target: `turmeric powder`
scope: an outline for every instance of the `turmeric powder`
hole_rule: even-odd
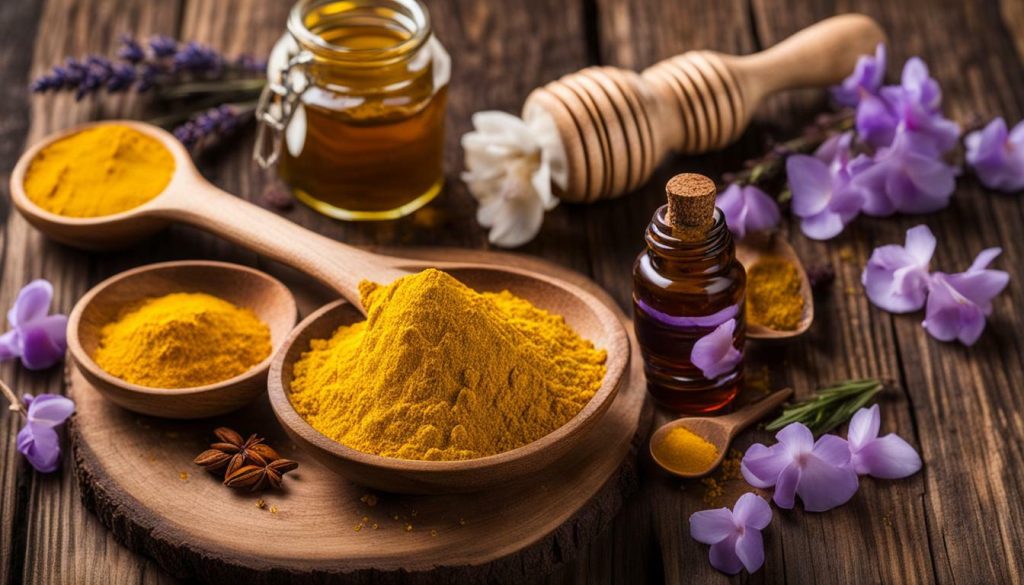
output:
[[[271,354],[270,329],[252,311],[238,307],[229,302],[205,293],[173,293],[160,297],[147,299],[125,310],[120,317],[102,328],[100,344],[94,356],[96,363],[107,372],[131,383],[154,388],[189,388],[220,382],[244,373]]]
[[[683,474],[694,475],[709,471],[719,456],[719,451],[715,445],[709,442],[701,436],[682,426],[677,426],[668,432],[662,441],[654,445],[653,452],[658,461],[673,470]]]
[[[751,324],[757,324],[771,329],[789,331],[797,329],[802,319],[805,301],[801,291],[802,279],[799,269],[790,261],[781,257],[767,256],[757,261],[747,272],[747,282],[746,314]]]
[[[555,430],[577,414],[598,390],[604,378],[606,353],[575,333],[560,316],[551,314],[506,291],[478,293],[444,272],[429,269],[384,286],[365,281],[359,286],[367,320],[338,328],[329,339],[315,340],[295,364],[289,399],[298,413],[322,434],[359,451],[395,458],[421,460],[462,460],[492,455],[520,447]]]
[[[115,124],[101,124],[61,139],[41,149],[32,160],[26,172],[24,183],[25,193],[32,202],[51,213],[71,217],[95,217],[119,213],[141,205],[160,194],[170,181],[175,165],[172,155],[158,140],[127,126]]]

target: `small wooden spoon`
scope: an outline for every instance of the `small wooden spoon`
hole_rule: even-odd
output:
[[[144,266],[118,274],[98,284],[81,298],[70,315],[68,325],[68,349],[73,361],[91,385],[111,401],[133,412],[168,418],[189,419],[218,415],[240,408],[264,391],[267,373],[276,350],[281,347],[297,320],[296,303],[290,291],[282,283],[266,274],[245,266],[213,261],[177,261]],[[144,387],[115,377],[103,370],[92,358],[99,345],[103,326],[119,318],[123,310],[144,299],[176,292],[203,292],[226,300],[238,306],[252,310],[270,328],[272,349],[268,357],[245,373],[218,383],[184,389]]]
[[[792,395],[793,389],[787,388],[776,392],[761,400],[729,415],[714,417],[687,417],[674,420],[662,426],[654,432],[650,440],[650,451],[653,459],[660,467],[670,473],[683,478],[697,478],[708,474],[720,465],[726,454],[733,438],[743,430],[769,413]],[[655,446],[661,443],[674,428],[682,427],[702,437],[718,449],[718,457],[707,469],[689,473],[675,469],[657,457]]]
[[[800,293],[804,300],[803,312],[797,328],[791,330],[777,330],[747,321],[746,338],[765,340],[783,340],[793,338],[806,332],[812,324],[814,317],[814,305],[813,292],[803,264],[791,246],[784,238],[777,234],[762,235],[758,234],[750,234],[744,240],[736,243],[736,256],[748,273],[748,287],[749,285],[749,270],[762,258],[768,256],[780,257],[789,261],[799,270],[801,282]]]

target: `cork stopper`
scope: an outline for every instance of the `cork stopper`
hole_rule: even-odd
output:
[[[689,234],[695,237],[702,235],[705,230],[713,224],[716,196],[716,188],[714,182],[709,178],[700,174],[684,173],[675,176],[666,184],[668,207],[666,219],[678,236]]]

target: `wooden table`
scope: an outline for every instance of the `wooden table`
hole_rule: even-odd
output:
[[[840,378],[879,376],[894,383],[882,400],[883,432],[898,431],[922,452],[924,472],[897,483],[866,480],[852,503],[827,513],[780,512],[766,533],[766,565],[750,581],[809,583],[1005,583],[1024,582],[1024,379],[1024,292],[1018,271],[1024,264],[1024,198],[991,194],[969,179],[960,182],[951,207],[932,216],[858,220],[840,237],[828,243],[810,242],[789,224],[790,239],[806,262],[832,261],[838,275],[833,286],[818,297],[816,325],[798,343],[752,351],[753,364],[771,364],[773,386],[792,385],[800,395]],[[486,108],[516,111],[530,88],[588,64],[601,63],[639,68],[692,47],[747,53],[775,43],[797,29],[837,12],[860,11],[879,19],[891,37],[891,64],[921,54],[943,86],[946,112],[966,126],[1002,113],[1012,124],[1024,116],[1024,1],[848,0],[716,0],[430,0],[435,29],[453,57],[447,148],[448,189],[427,211],[393,223],[343,225],[298,206],[284,216],[343,241],[360,244],[486,246],[486,234],[474,223],[475,203],[458,179],[462,155],[458,142],[473,112]],[[281,33],[290,0],[5,0],[0,9],[0,166],[7,174],[24,146],[53,131],[93,118],[141,115],[144,102],[128,96],[75,102],[71,96],[29,97],[27,81],[69,55],[113,52],[122,33],[164,34],[201,41],[230,53],[266,51]],[[16,416],[0,417],[0,583],[173,583],[153,562],[128,551],[82,506],[68,459],[62,472],[47,476],[34,473],[15,450]],[[771,99],[740,143],[721,154],[668,161],[641,194],[589,207],[563,205],[547,216],[541,235],[522,250],[588,274],[628,308],[631,288],[630,268],[666,178],[679,171],[699,171],[716,178],[762,150],[768,135],[785,139],[826,106],[823,91]],[[999,245],[1005,250],[997,265],[1014,275],[979,343],[972,348],[936,342],[920,328],[921,315],[893,316],[871,307],[862,293],[858,277],[874,246],[902,241],[907,227],[927,222],[940,241],[933,265],[948,271],[964,269],[983,247]],[[702,486],[665,478],[646,465],[640,489],[609,528],[578,556],[547,577],[547,582],[724,582],[707,563],[707,549],[689,538],[686,518],[701,507]],[[56,308],[66,312],[93,283],[122,270],[155,260],[213,258],[267,267],[268,262],[202,233],[180,227],[120,254],[89,254],[48,242],[16,214],[5,199],[0,307],[6,310],[23,284],[43,276],[56,284]],[[202,160],[204,173],[225,189],[256,200],[268,180],[249,163],[251,131],[232,146]],[[61,392],[61,371],[33,373],[6,362],[0,376],[20,392]],[[739,447],[770,438],[760,430],[741,436]],[[747,488],[739,480],[730,484],[723,506]]]

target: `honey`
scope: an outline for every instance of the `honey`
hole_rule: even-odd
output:
[[[450,66],[447,54],[431,33],[426,10],[417,0],[302,0],[293,9],[288,28],[298,47],[289,64],[304,77],[299,89],[289,88],[300,94],[284,133],[278,171],[301,201],[327,215],[348,220],[376,220],[397,218],[412,212],[436,197],[443,185],[443,152],[445,107]]]
[[[634,327],[643,357],[649,392],[659,404],[676,412],[691,414],[714,412],[728,407],[737,395],[743,379],[742,356],[745,339],[745,272],[735,255],[735,246],[721,210],[714,208],[714,183],[698,175],[681,175],[669,182],[669,203],[656,211],[646,233],[647,248],[641,252],[634,265]],[[693,359],[693,350],[696,343],[730,320],[734,320],[731,344],[741,359],[709,377]],[[669,211],[673,197],[687,201],[703,200],[696,209],[692,206],[673,213]],[[688,192],[695,184],[698,192]]]

